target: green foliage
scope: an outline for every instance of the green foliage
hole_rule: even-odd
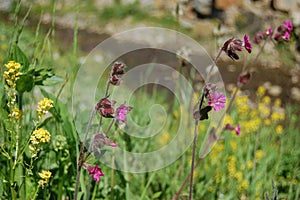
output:
[[[123,19],[129,16],[131,16],[142,19],[148,16],[148,14],[140,8],[138,1],[133,2],[135,3],[121,4],[114,4],[110,6],[104,7],[101,11],[99,15],[100,19],[104,20],[113,19]]]
[[[66,52],[61,53],[61,58],[54,59],[53,54],[58,48],[48,34],[44,35],[37,27],[35,34],[25,27],[20,33],[18,44],[13,39],[9,41],[10,35],[15,35],[17,30],[10,25],[0,24],[0,61],[1,65],[0,88],[0,161],[1,165],[0,174],[0,199],[72,199],[75,186],[75,180],[80,141],[78,135],[70,109],[71,90],[78,65],[78,55],[71,55]],[[252,114],[259,109],[251,109],[246,112],[240,112],[242,104],[234,108],[231,114],[234,123],[243,123],[243,129],[240,136],[224,131],[223,139],[216,144],[208,156],[200,163],[195,172],[195,186],[194,195],[196,199],[256,199],[276,199],[300,199],[300,165],[299,158],[300,154],[299,145],[300,141],[298,107],[286,105],[285,119],[277,123],[273,121],[269,125],[263,124],[266,118]],[[93,181],[86,170],[82,172],[80,178],[81,191],[77,194],[80,198],[95,199],[124,199],[128,200],[143,199],[170,199],[177,191],[190,170],[191,153],[190,148],[176,161],[171,165],[157,171],[140,174],[131,174],[119,171],[115,171],[106,166],[100,166],[105,174],[100,183]],[[178,121],[181,116],[185,117],[192,113],[185,112],[181,113],[177,102],[170,104],[170,94],[162,90],[151,86],[143,90],[137,90],[128,104],[134,107],[129,117],[131,121],[141,126],[151,125],[151,119],[157,119],[148,109],[152,105],[159,104],[158,113],[166,117],[163,129],[149,140],[131,137],[123,131],[116,129],[116,142],[125,149],[129,151],[150,152],[162,147],[173,139],[178,128]],[[159,23],[163,26],[169,27],[178,25],[174,17],[167,15],[161,19],[152,16],[135,2],[131,4],[115,4],[102,10],[99,15],[103,20],[110,20],[115,19],[122,20],[127,17]],[[22,64],[21,72],[23,73],[17,81],[15,90],[7,85],[2,75],[5,70],[4,66],[10,59]],[[51,135],[51,139],[49,143],[42,144],[41,149],[34,159],[29,148],[33,132],[40,128],[48,130]],[[36,109],[40,100],[45,97],[53,101],[53,107],[46,116],[39,118]],[[49,181],[42,190],[38,183],[41,179],[38,173],[43,169],[48,170],[52,173]],[[21,120],[12,121],[10,115],[14,108],[21,109],[23,114]],[[199,144],[203,139],[207,126],[207,122],[200,122]],[[10,99],[8,91],[16,92],[17,102],[11,107],[7,105]],[[186,187],[181,195],[183,200],[187,194]],[[258,98],[256,102],[250,105],[259,104],[262,99]],[[128,127],[126,133],[135,130]],[[167,113],[159,112],[162,107]],[[64,98],[59,98],[62,90]],[[241,26],[246,24],[242,18]],[[279,126],[284,127],[281,132]]]

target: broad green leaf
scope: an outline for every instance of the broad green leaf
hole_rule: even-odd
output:
[[[53,76],[51,77],[46,79],[42,81],[42,84],[46,86],[50,86],[55,85],[59,83],[61,83],[65,81],[62,77],[57,76]]]
[[[161,191],[159,192],[157,192],[152,195],[152,199],[155,199],[160,197],[162,193]]]
[[[34,85],[34,80],[32,75],[28,74],[25,74],[21,76],[20,77],[17,81],[16,84],[16,88],[18,92],[23,93],[26,91],[28,92],[31,91]]]
[[[29,66],[29,61],[27,57],[21,49],[20,49],[18,45],[14,45],[12,50],[12,54],[10,56],[10,60],[12,60],[21,64],[22,66],[23,67],[19,70],[22,72],[26,72],[28,70]]]

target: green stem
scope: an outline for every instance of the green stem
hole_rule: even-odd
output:
[[[54,54],[53,49],[55,42],[55,25],[56,21],[55,23],[56,7],[56,0],[52,0],[52,16],[51,31],[51,47],[53,48],[50,48],[51,61],[53,62],[54,60]]]
[[[112,160],[111,175],[111,200],[114,200],[114,183],[115,167],[115,150],[113,147],[112,154]],[[114,135],[114,141],[116,138],[117,130],[115,130]],[[112,122],[111,125],[113,124]],[[112,121],[113,123],[113,120]]]
[[[73,199],[76,200],[79,188],[79,182],[81,170],[84,162],[84,148],[87,138],[92,122],[96,112],[96,110],[94,107],[92,111],[91,110],[90,118],[88,122],[88,124],[84,138],[83,142],[81,143],[80,150],[78,158],[76,174],[76,182],[74,194]]]
[[[189,200],[192,200],[193,190],[193,186],[194,170],[194,166],[196,151],[197,138],[198,132],[198,128],[199,120],[197,119],[195,120],[194,135],[193,145],[192,156],[191,170],[190,175],[190,185],[189,196]]]
[[[142,194],[140,198],[140,200],[143,200],[145,196],[147,191],[148,191],[148,189],[156,174],[156,172],[153,172],[148,181],[146,184],[145,188],[143,190]]]
[[[32,200],[35,200],[37,198],[38,194],[38,193],[40,186],[38,185],[33,196]]]

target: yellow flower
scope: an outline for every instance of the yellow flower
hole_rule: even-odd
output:
[[[214,147],[213,150],[213,152],[219,153],[223,151],[224,149],[224,144],[220,142],[217,142]]]
[[[211,186],[209,186],[208,189],[209,192],[213,192],[214,190],[215,189]]]
[[[50,171],[42,170],[42,172],[38,173],[41,178],[44,179],[50,179],[52,173]]]
[[[277,125],[275,129],[275,131],[277,134],[281,134],[283,131],[283,126],[281,125]]]
[[[236,152],[238,148],[238,146],[236,142],[234,141],[230,141],[230,146],[234,153],[235,152]]]
[[[285,118],[285,113],[283,112],[274,111],[271,115],[271,120],[274,122],[283,121]]]
[[[169,133],[170,132],[165,132],[159,139],[159,143],[162,145],[164,145],[168,143],[170,141],[171,137]]]
[[[237,170],[236,167],[236,158],[235,156],[231,156],[230,155],[229,160],[227,164],[229,174],[231,177],[235,177],[234,176]]]
[[[262,99],[262,103],[269,104],[271,103],[271,98],[268,96],[266,96]]]
[[[248,128],[244,130],[247,132],[248,133],[252,133],[257,131],[260,127],[261,123],[261,119],[259,118],[255,118],[253,119],[252,119],[246,122],[244,126]]]
[[[45,143],[50,141],[50,137],[51,137],[50,133],[46,130],[45,130],[42,128],[39,129],[34,131],[31,136],[30,138],[31,142],[32,145],[36,145],[40,143]]]
[[[22,111],[16,108],[14,108],[11,113],[10,115],[9,113],[9,117],[13,120],[16,120],[17,121],[21,119],[22,115]]]
[[[16,82],[22,74],[22,73],[19,72],[20,67],[21,69],[21,64],[13,61],[9,61],[6,65],[5,63],[6,70],[3,75],[5,79],[7,84],[12,88],[15,88],[16,86]]]
[[[43,188],[44,188],[44,185],[49,183],[49,179],[50,179],[52,173],[50,171],[42,170],[43,171],[37,174],[40,176],[41,180],[38,181],[39,186]]]
[[[262,86],[259,86],[256,92],[257,96],[260,97],[264,96],[266,92],[266,88]]]
[[[258,117],[258,110],[254,109],[252,111],[251,109],[250,116],[251,118],[255,118]]]
[[[247,180],[243,180],[241,184],[241,190],[246,190],[248,186],[248,181]]]
[[[234,176],[239,182],[242,181],[243,175],[241,172],[237,172]]]
[[[8,47],[7,44],[2,44],[1,47],[2,50],[6,51]]]
[[[47,98],[45,98],[39,102],[38,105],[37,110],[39,118],[40,117],[41,117],[47,113],[53,106],[53,101]]]
[[[262,158],[264,154],[263,150],[257,150],[256,153],[256,160],[260,160]]]
[[[215,177],[215,181],[217,184],[221,183],[222,179],[222,176],[221,172],[217,172],[216,176]]]
[[[265,125],[267,126],[271,125],[271,120],[269,119],[265,119],[264,122]]]
[[[250,159],[247,163],[247,165],[248,169],[252,169],[253,167],[253,163]]]
[[[269,106],[269,105],[263,103],[259,103],[258,106],[258,110],[260,111],[260,115],[265,118],[269,116],[271,112],[271,110]]]
[[[233,120],[231,116],[227,113],[226,114],[224,119],[224,123],[225,125],[228,124],[233,124]]]
[[[274,102],[274,106],[280,107],[281,105],[281,99],[277,98],[276,98]]]
[[[298,180],[297,179],[293,179],[293,182],[291,182],[295,185],[297,185],[298,184]]]

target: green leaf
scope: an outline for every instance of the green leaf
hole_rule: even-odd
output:
[[[65,81],[62,77],[57,76],[53,76],[51,77],[46,79],[42,81],[42,84],[45,86],[50,86],[55,85],[59,83],[61,83]]]
[[[152,199],[155,199],[160,197],[162,193],[161,191],[159,192],[157,192],[152,195]]]
[[[26,72],[28,70],[29,66],[29,61],[27,57],[24,53],[19,47],[17,44],[13,46],[12,52],[10,56],[10,60],[12,60],[21,64],[22,66],[23,67],[19,70],[22,72]]]
[[[20,77],[17,81],[16,84],[16,88],[18,92],[23,93],[26,91],[28,92],[31,91],[34,85],[34,80],[32,75],[28,74],[25,74],[21,76]]]
[[[0,106],[1,108],[6,106],[6,97],[5,99],[6,95],[4,88],[4,85],[2,84],[0,84]]]
[[[38,128],[40,128],[46,125],[49,121],[53,119],[53,117],[49,117],[47,118],[42,122],[38,125]]]

